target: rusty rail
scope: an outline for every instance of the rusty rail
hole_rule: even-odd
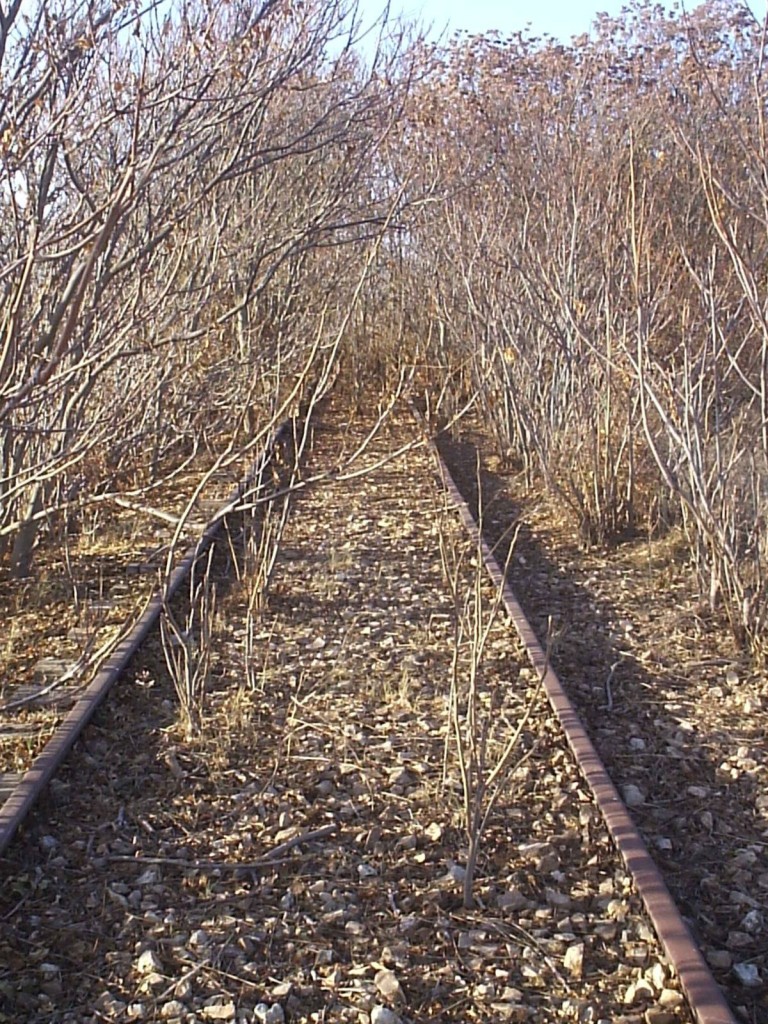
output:
[[[440,464],[446,489],[455,504],[470,535],[479,540],[486,568],[494,585],[502,588],[503,602],[536,671],[541,676],[546,695],[561,725],[570,748],[591,789],[607,827],[633,879],[666,954],[678,975],[693,1014],[699,1024],[738,1024],[722,992],[694,940],[641,836],[588,735],[574,706],[565,691],[486,541],[480,535],[477,523],[434,444],[434,453]]]
[[[189,573],[197,560],[211,545],[226,516],[236,508],[238,503],[267,466],[278,443],[287,438],[291,421],[286,421],[272,432],[250,471],[218,510],[194,546],[188,549],[179,565],[172,571],[164,593],[156,593],[130,631],[100,668],[94,678],[66,715],[46,745],[10,795],[0,807],[0,855],[6,849],[19,826],[35,804],[83,730],[157,622],[165,600],[170,600]]]

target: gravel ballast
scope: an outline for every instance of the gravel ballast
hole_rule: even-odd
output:
[[[342,431],[331,409],[317,433],[309,474],[335,468],[335,482],[310,487],[297,498],[276,566],[269,603],[253,626],[251,672],[245,673],[247,584],[222,592],[216,616],[212,685],[201,736],[188,740],[177,724],[173,696],[158,643],[151,647],[94,725],[39,812],[3,861],[0,945],[0,1021],[342,1022],[577,1021],[667,1024],[691,1020],[674,978],[514,635],[501,614],[488,623],[493,594],[482,591],[481,622],[488,625],[474,708],[476,745],[487,778],[509,736],[521,727],[502,791],[484,829],[470,909],[462,904],[467,844],[451,708],[466,701],[472,643],[465,630],[453,665],[457,606],[469,623],[477,590],[476,570],[455,513],[448,511],[429,453],[419,447],[387,459],[414,436],[411,423],[387,425],[351,467],[345,460],[367,435],[365,422]]]

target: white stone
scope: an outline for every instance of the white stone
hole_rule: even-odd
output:
[[[741,984],[746,987],[751,988],[759,987],[761,984],[760,974],[757,966],[751,963],[738,963],[733,965],[733,973]]]
[[[483,982],[476,985],[473,990],[473,996],[476,1001],[480,1003],[487,1003],[493,1001],[496,996],[496,990],[494,984]]]
[[[665,985],[667,974],[664,965],[657,961],[646,973],[646,976],[658,991],[661,991]]]
[[[627,784],[622,789],[622,796],[627,807],[636,807],[644,804],[646,798],[642,791],[635,784]]]
[[[225,1002],[217,1002],[204,1006],[199,1012],[209,1020],[224,1021],[234,1020],[236,1012],[235,1004],[232,1000]]]
[[[184,1004],[177,1000],[172,1000],[162,1005],[160,1009],[160,1016],[164,1019],[179,1017],[187,1014],[187,1008]]]
[[[159,958],[155,952],[151,950],[145,950],[139,957],[136,966],[136,968],[141,975],[146,975],[154,971],[158,972],[162,970],[162,964]]]
[[[741,922],[741,926],[747,932],[751,934],[755,934],[761,931],[763,927],[763,915],[756,909],[751,909],[744,917]]]
[[[568,948],[564,956],[564,967],[572,977],[578,980],[582,978],[584,955],[584,943],[577,943]]]
[[[401,1018],[391,1010],[386,1007],[377,1004],[372,1009],[370,1015],[370,1024],[401,1024]]]
[[[709,791],[708,787],[692,785],[687,787],[687,794],[695,798],[702,799],[709,797]]]
[[[684,1000],[682,994],[676,990],[664,988],[660,993],[658,1000],[660,1007],[667,1009],[673,1009],[682,1005]]]

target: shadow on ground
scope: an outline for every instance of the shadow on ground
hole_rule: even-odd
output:
[[[503,566],[514,524],[521,524],[507,577],[543,647],[553,633],[553,663],[618,788],[631,784],[640,788],[645,801],[631,811],[699,945],[724,966],[712,968],[740,1019],[756,1024],[768,1020],[768,995],[765,984],[750,989],[739,983],[729,963],[754,963],[766,970],[765,924],[760,910],[768,883],[765,826],[756,816],[757,782],[748,772],[724,773],[723,761],[736,746],[764,750],[761,727],[733,709],[724,709],[717,731],[705,732],[693,727],[685,711],[699,695],[691,686],[691,674],[660,649],[647,668],[636,643],[627,642],[627,606],[595,594],[595,578],[615,575],[611,591],[619,596],[625,584],[620,553],[609,553],[596,573],[594,552],[588,560],[576,542],[543,537],[526,525],[526,512],[536,499],[513,491],[513,476],[492,471],[484,453],[480,472],[486,540],[495,547],[496,559]],[[437,446],[476,517],[478,506],[478,452],[491,450],[483,438],[468,430],[458,438],[441,435]],[[653,620],[653,605],[671,601],[663,591],[647,594],[648,619]],[[649,622],[644,644],[664,644],[664,637],[653,636]]]

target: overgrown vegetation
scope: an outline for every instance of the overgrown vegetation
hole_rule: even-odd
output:
[[[758,657],[764,655],[768,628],[768,543],[762,505],[768,486],[768,306],[766,299],[768,172],[764,27],[737,0],[712,0],[688,14],[638,2],[569,45],[522,35],[462,37],[432,46],[383,18],[377,40],[361,40],[355,7],[344,0],[121,4],[77,0],[31,5],[15,0],[0,10],[0,318],[0,550],[16,576],[32,571],[35,546],[77,529],[91,502],[156,490],[181,461],[210,450],[228,460],[259,444],[274,423],[337,378],[352,403],[378,402],[403,384],[429,393],[430,409],[448,419],[475,398],[505,457],[562,497],[587,544],[609,544],[637,532],[681,529],[703,594]]]

